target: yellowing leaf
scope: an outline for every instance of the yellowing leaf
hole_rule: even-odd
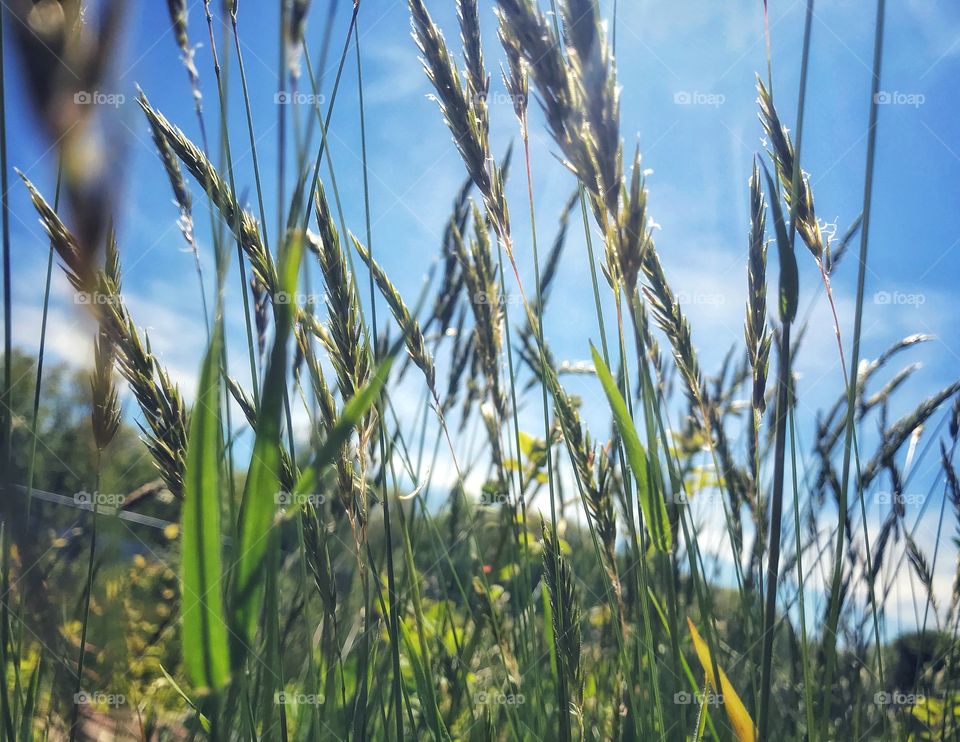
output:
[[[520,431],[519,433],[520,449],[524,456],[529,458],[534,450],[534,448],[537,444],[537,439],[527,433]]]
[[[756,727],[746,708],[724,672],[718,665],[720,680],[719,687],[723,700],[723,705],[737,739],[741,742],[755,742],[757,735]],[[708,683],[716,689],[717,685],[714,677],[713,666],[709,649],[693,622],[688,616],[688,625],[697,655],[706,675]]]

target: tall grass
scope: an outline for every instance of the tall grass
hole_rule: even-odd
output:
[[[897,497],[878,535],[868,532],[867,506],[885,486],[902,496],[905,464],[941,443],[934,483],[960,514],[953,455],[960,429],[957,383],[938,391],[891,424],[888,409],[911,365],[872,395],[867,384],[924,337],[898,340],[876,360],[861,357],[885,9],[878,1],[874,55],[862,220],[838,240],[817,216],[811,175],[800,164],[814,2],[807,2],[795,136],[778,113],[770,46],[766,84],[758,79],[758,117],[770,151],[756,152],[750,177],[743,279],[748,291],[743,337],[713,376],[703,369],[690,319],[657,250],[641,153],[625,151],[616,60],[616,7],[608,25],[596,0],[561,0],[548,12],[533,0],[496,0],[497,40],[482,37],[479,0],[456,0],[458,41],[449,43],[423,0],[409,0],[412,36],[466,180],[453,202],[435,271],[420,297],[405,297],[383,265],[369,180],[361,3],[354,4],[339,48],[331,4],[316,68],[305,44],[309,2],[281,2],[277,96],[298,91],[306,75],[318,105],[277,107],[277,161],[269,174],[255,135],[263,111],[253,104],[243,57],[245,26],[256,27],[252,7],[204,4],[209,50],[195,55],[186,3],[170,0],[170,22],[200,132],[199,145],[140,92],[137,101],[157,150],[156,178],[171,187],[179,230],[195,262],[206,341],[189,407],[122,295],[121,264],[112,228],[117,194],[73,167],[63,169],[65,205],[21,176],[69,286],[90,307],[98,327],[89,419],[99,471],[122,424],[114,377],[122,377],[136,402],[143,441],[161,479],[148,498],[171,519],[164,547],[139,539],[138,552],[178,575],[170,619],[147,644],[175,646],[174,661],[148,663],[149,682],[112,705],[123,667],[105,663],[108,632],[99,616],[119,591],[115,568],[126,559],[98,542],[98,528],[133,509],[102,512],[95,500],[86,523],[39,549],[30,534],[38,517],[31,509],[50,282],[44,295],[26,506],[4,473],[1,739],[84,739],[106,718],[124,739],[723,739],[954,738],[959,734],[956,677],[959,590],[947,602],[932,586],[939,547],[914,540]],[[99,31],[83,24],[79,3],[66,3],[62,23],[50,35],[17,36],[16,53],[49,66],[26,82],[63,163],[94,144],[92,113],[71,108],[76,86],[64,69],[109,59],[121,13],[108,11]],[[798,436],[797,361],[807,334],[836,331],[845,378],[834,405],[818,415],[809,451]],[[560,264],[590,273],[599,343],[584,366],[562,360],[546,339],[569,309],[558,305],[553,286]],[[336,105],[356,69],[364,221],[347,225],[328,143]],[[834,307],[831,279],[860,225],[854,326],[816,327],[799,310],[801,280],[823,287],[823,299]],[[913,675],[890,681],[892,575],[905,561],[923,629]],[[555,222],[536,207],[532,100],[575,194]],[[83,583],[76,609],[40,626],[27,593],[39,564],[45,579]],[[4,461],[10,462],[12,345],[7,200],[4,185],[5,345]],[[501,81],[510,97],[522,148],[521,177],[509,141],[495,141],[489,95]],[[571,393],[570,374],[583,374],[609,411],[607,432],[587,430],[586,401]],[[244,173],[231,148],[231,95],[240,95],[253,168]],[[214,276],[205,276],[190,178],[209,209]],[[323,76],[330,47],[341,50],[329,90]],[[278,212],[269,220],[264,195],[273,175]],[[525,199],[511,203],[509,178],[524,177]],[[233,348],[250,368],[235,377],[227,365]],[[31,10],[19,2],[3,13],[24,24]],[[242,299],[228,302],[227,279],[236,272]],[[527,210],[530,235],[515,230],[512,215]],[[946,425],[919,447],[925,426],[943,418]],[[860,433],[866,425],[880,425],[873,451]],[[64,113],[77,113],[78,131],[63,132]],[[217,106],[204,107],[203,89],[216,85]],[[255,187],[256,212],[243,201],[249,179]],[[581,217],[585,251],[572,246]],[[244,333],[227,332],[239,311]],[[784,539],[784,504],[794,532]],[[310,293],[319,276],[322,302]]]

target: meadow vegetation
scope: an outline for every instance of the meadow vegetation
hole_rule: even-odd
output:
[[[813,0],[807,0],[799,92],[775,88],[772,61],[756,80],[759,148],[752,165],[743,238],[744,334],[717,370],[703,369],[687,315],[659,255],[640,152],[625,146],[615,48],[616,4],[585,0],[456,0],[459,30],[437,28],[428,0],[408,0],[414,42],[463,171],[430,280],[420,296],[404,296],[381,264],[388,240],[373,240],[364,160],[365,224],[345,224],[327,135],[337,98],[356,85],[365,137],[359,0],[342,43],[332,36],[332,19],[303,0],[281,2],[280,94],[313,93],[313,106],[252,106],[240,43],[248,15],[267,11],[251,3],[207,3],[189,19],[184,0],[169,0],[173,69],[194,105],[200,139],[192,140],[141,91],[136,102],[158,152],[154,176],[170,186],[183,245],[198,257],[196,306],[207,332],[196,389],[184,390],[153,352],[144,319],[131,313],[123,288],[125,251],[113,228],[119,192],[93,106],[77,100],[76,91],[98,89],[124,22],[123,3],[103,3],[94,23],[78,0],[11,1],[3,14],[44,134],[61,158],[55,193],[43,193],[24,175],[9,187],[27,189],[50,242],[42,334],[28,356],[11,347],[8,237],[4,407],[0,739],[427,739],[766,740],[955,739],[960,733],[960,589],[937,595],[932,568],[942,544],[916,542],[905,494],[918,460],[934,460],[943,542],[960,537],[960,491],[953,457],[960,435],[960,383],[934,391],[893,421],[888,406],[915,367],[902,361],[928,336],[897,338],[875,359],[861,353],[885,2],[878,0],[872,89],[861,91],[870,119],[863,205],[842,234],[826,228],[801,156]],[[43,359],[52,281],[67,284],[96,322],[95,367],[82,375]],[[799,415],[794,368],[810,333],[835,334],[845,379],[831,378],[835,402],[812,421]],[[545,339],[568,299],[552,289],[561,263],[591,276],[583,301],[596,322],[596,345],[582,347],[583,365],[560,357]],[[559,214],[536,213],[529,127],[543,125],[568,173],[571,197]],[[819,285],[816,300],[834,305],[831,279],[839,270],[857,274],[855,325],[811,326],[798,285]],[[258,157],[253,121],[268,114],[293,135],[274,167]],[[908,579],[918,630],[896,637],[887,623],[894,582]],[[572,375],[585,376],[605,403],[606,428],[587,430],[582,399],[568,390]],[[488,99],[505,90],[515,114],[516,141],[493,141]],[[249,142],[231,141],[226,113],[242,105]],[[498,16],[497,38],[481,38],[480,12]],[[234,169],[233,151],[250,144],[253,169]],[[276,184],[280,214],[265,213],[265,182]],[[796,94],[798,121],[784,121],[777,105]],[[866,514],[880,497],[887,501],[878,531]],[[507,179],[520,179],[527,199],[508,200]],[[214,275],[204,274],[201,243],[214,250]],[[324,43],[311,60],[307,21]],[[1,138],[3,174],[18,163]],[[802,446],[797,429],[813,425],[813,440]],[[242,317],[244,334],[227,332],[231,317]],[[362,74],[342,75],[349,54]],[[308,263],[323,285],[309,286]],[[316,79],[332,63],[337,76]]]

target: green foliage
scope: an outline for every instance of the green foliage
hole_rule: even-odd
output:
[[[186,667],[193,686],[202,692],[218,691],[230,680],[228,633],[223,602],[223,575],[221,556],[223,530],[221,526],[220,429],[219,409],[222,390],[220,367],[222,352],[222,323],[217,319],[202,367],[195,410],[189,432],[182,522],[181,553],[181,570],[183,590],[182,611],[182,642]]]
[[[334,38],[334,4],[326,20],[320,59],[310,59],[309,2],[281,3],[281,89],[311,90],[321,105],[278,106],[277,217],[267,220],[256,132],[268,112],[252,107],[243,62],[244,4],[227,3],[227,45],[216,47],[217,138],[209,141],[200,92],[209,59],[196,57],[185,3],[169,2],[172,27],[202,131],[197,144],[139,93],[138,101],[160,156],[156,176],[172,188],[180,231],[195,259],[204,317],[207,301],[191,178],[204,193],[217,269],[216,310],[190,411],[123,299],[118,245],[100,208],[116,201],[66,167],[71,219],[23,179],[72,290],[94,297],[89,307],[100,326],[93,375],[46,363],[34,417],[34,358],[8,354],[18,391],[11,399],[12,450],[3,502],[0,738],[90,738],[106,725],[134,739],[641,739],[954,739],[959,726],[957,629],[960,593],[937,595],[938,549],[911,532],[902,498],[891,502],[877,535],[864,505],[886,487],[899,496],[914,470],[934,471],[960,514],[954,452],[960,440],[960,402],[940,429],[933,422],[960,389],[950,384],[890,424],[890,400],[915,368],[898,370],[879,392],[870,391],[894,358],[926,338],[914,335],[859,365],[860,285],[851,382],[818,417],[812,443],[794,429],[800,409],[791,359],[805,333],[819,332],[800,310],[802,265],[792,249],[795,231],[812,254],[830,302],[831,236],[815,215],[812,184],[766,83],[759,83],[760,120],[770,148],[751,173],[745,335],[713,376],[702,369],[691,319],[659,256],[639,148],[625,169],[618,77],[606,6],[593,0],[560,0],[549,14],[533,0],[497,0],[498,34],[523,149],[528,203],[511,203],[510,155],[499,161],[481,19],[486,8],[475,0],[456,1],[461,53],[447,41],[423,0],[409,0],[414,39],[468,179],[457,193],[440,248],[440,288],[405,298],[374,251],[364,116],[360,123],[362,167],[346,172],[326,148],[337,97],[354,72],[363,116],[362,4],[355,2],[331,89],[319,88]],[[539,264],[535,183],[527,108],[532,90],[577,194],[562,211],[547,260]],[[591,346],[592,364],[564,361],[548,344],[543,327],[567,312],[548,291],[561,266],[591,273],[601,350]],[[243,204],[243,173],[230,148],[234,92],[243,94],[260,219]],[[363,177],[366,239],[351,236],[336,177]],[[898,578],[909,580],[921,633],[891,639]],[[48,98],[45,117],[73,98],[68,81],[39,65],[26,82]],[[113,47],[78,24],[62,32],[95,72]],[[776,317],[768,317],[767,246],[776,241],[779,275]],[[80,491],[117,494],[116,506],[90,513],[69,498]],[[775,416],[767,413],[767,377],[773,341],[779,345]],[[563,249],[579,203],[587,252]],[[605,396],[576,397],[571,375],[594,375]],[[232,239],[244,300],[226,302]],[[83,119],[76,139],[52,143],[69,165],[87,134]],[[823,547],[825,522],[842,522],[835,563]],[[528,206],[531,243],[514,232],[512,214]],[[782,507],[791,501],[795,539],[780,539]],[[837,578],[812,603],[825,621],[805,601],[832,570]],[[136,402],[119,411],[121,376]],[[250,358],[249,375],[231,368],[239,351]],[[216,43],[216,8],[202,37]],[[585,423],[604,411],[600,436]],[[390,311],[384,327],[375,312],[382,301]],[[601,298],[598,266],[612,293]],[[226,331],[243,323],[247,338]]]

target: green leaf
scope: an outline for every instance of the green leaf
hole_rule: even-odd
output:
[[[281,422],[283,411],[288,355],[287,347],[293,321],[293,304],[278,301],[275,305],[275,337],[264,381],[255,440],[240,507],[231,610],[236,638],[234,660],[234,669],[239,669],[244,655],[256,636],[258,618],[263,606],[263,598],[268,551],[275,545],[275,535],[272,531],[280,493],[281,441]],[[279,274],[279,289],[288,296],[295,295],[303,247],[301,238],[293,238],[286,244]]]
[[[363,417],[376,402],[387,379],[395,356],[389,356],[381,363],[365,386],[360,389],[344,408],[335,425],[317,453],[314,462],[303,470],[295,485],[293,493],[295,502],[299,500],[299,496],[306,495],[314,492],[320,481],[320,475],[326,467],[333,463],[342,448]]]
[[[183,654],[188,676],[198,691],[215,691],[226,685],[230,678],[228,638],[222,594],[220,470],[220,423],[222,324],[217,320],[202,367],[199,388],[190,422],[184,479],[184,501],[182,509],[181,577],[182,581],[182,632]]]
[[[662,496],[658,495],[650,484],[647,472],[647,457],[623,398],[609,370],[592,343],[591,350],[597,375],[602,385],[625,447],[628,462],[636,480],[638,498],[648,533],[658,549],[667,552],[672,549],[672,538],[666,506]]]
[[[376,402],[387,379],[395,356],[396,347],[379,365],[366,385],[356,392],[343,409],[336,423],[316,455],[314,467],[317,472],[321,471],[332,462],[361,419]]]
[[[34,731],[39,728],[38,721],[34,717],[36,713],[43,662],[43,656],[39,655],[33,671],[19,722],[20,733],[19,738],[21,742],[29,742],[34,739]]]
[[[162,664],[158,664],[159,668],[166,679],[177,694],[197,713],[197,717],[203,730],[209,733],[212,727],[209,720],[198,708],[194,702],[179,685]]]
[[[425,666],[421,649],[417,637],[413,636],[406,624],[401,620],[400,627],[402,639],[407,651],[406,657],[412,669],[420,702],[423,710],[426,725],[431,731],[435,742],[445,742],[451,739],[450,735],[444,723],[436,702],[434,688],[434,681],[430,674],[430,668]]]
[[[799,284],[797,260],[787,232],[781,203],[777,193],[776,187],[765,163],[761,160],[769,192],[769,202],[773,211],[780,269],[779,292],[779,308],[781,320],[786,324],[792,323],[796,317],[798,302]]]

